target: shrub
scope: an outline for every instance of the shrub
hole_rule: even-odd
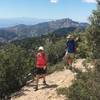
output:
[[[31,64],[30,66],[30,60],[31,60],[28,55],[26,51],[21,48],[21,47],[9,44],[9,45],[4,46],[0,51],[0,59],[1,57],[0,62],[0,97],[4,97],[8,95],[16,90],[17,90],[24,84],[25,84],[26,81],[25,78],[30,71],[31,67],[30,69]]]
[[[72,86],[68,88],[61,88],[57,90],[59,95],[60,94],[66,95],[67,98],[69,98],[69,100],[99,100],[100,98],[100,90],[99,92],[100,88],[100,80],[99,76],[100,78],[100,73],[96,71],[97,72],[88,72],[82,73],[80,72],[77,77],[77,80],[75,80]]]

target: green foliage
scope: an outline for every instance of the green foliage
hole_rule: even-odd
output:
[[[36,50],[37,48],[38,47],[42,45],[44,45],[45,41],[44,38],[38,37],[34,37],[36,38],[28,38],[20,40],[15,40],[17,41],[12,42],[12,44],[19,45],[23,48],[28,51],[29,50]]]
[[[96,70],[96,72],[92,72],[90,71],[91,72],[86,72],[84,73],[80,72],[77,76],[77,80],[75,80],[72,86],[68,88],[61,88],[57,90],[59,95],[60,94],[66,95],[67,98],[69,98],[69,100],[99,100],[100,98],[100,90],[99,92],[100,88],[100,81],[99,76],[100,78],[100,72],[99,74]]]
[[[77,80],[75,80],[72,86],[67,89],[67,88],[60,89],[59,88],[58,93],[61,94],[63,93],[67,98],[68,96],[69,100],[100,100],[100,52],[99,54],[100,50],[100,1],[98,0],[97,0],[98,4],[97,5],[97,10],[94,10],[92,16],[91,14],[90,20],[91,24],[87,30],[87,33],[85,37],[87,37],[87,43],[86,43],[88,46],[87,50],[88,50],[90,51],[87,51],[91,53],[88,53],[90,58],[92,58],[93,62],[95,66],[95,69],[91,71],[91,70],[86,71],[88,72],[83,73],[79,71],[78,70]],[[83,46],[85,46],[84,43]],[[83,49],[82,46],[81,48]],[[90,50],[89,49],[90,47]]]
[[[25,78],[30,71],[31,67],[31,58],[29,58],[29,56],[26,51],[21,48],[21,47],[9,44],[9,45],[4,46],[1,50],[0,48],[0,59],[1,57],[0,62],[0,97],[7,95],[8,95],[13,92],[17,89],[18,89],[24,84],[25,84],[26,81]]]
[[[48,65],[48,74],[50,74],[56,71],[60,71],[64,69],[64,62],[62,61],[59,62],[53,65]]]
[[[62,36],[55,34],[54,34],[51,33],[46,36],[37,37],[24,39],[22,40],[17,40],[13,42],[6,45],[6,44],[1,46],[0,51],[0,85],[0,97],[3,96],[9,95],[13,92],[14,92],[19,89],[25,84],[27,80],[27,76],[33,68],[35,65],[34,66],[35,56],[36,54],[39,46],[44,46],[46,52],[48,57],[48,63],[49,61],[48,68],[48,72],[49,74],[57,70],[62,70],[64,66],[64,63],[62,61],[63,57],[64,57],[66,45],[66,40],[67,42],[66,36]],[[79,56],[83,56],[85,52],[84,52],[82,48],[84,44],[84,42],[82,45],[80,41],[79,46],[80,44],[78,52]],[[71,29],[68,30],[71,31]]]
[[[64,55],[65,49],[65,43],[66,43],[64,39],[61,39],[59,40],[54,43],[49,43],[51,42],[46,43],[45,47],[45,51],[46,51],[48,56],[48,60],[51,65],[54,64],[55,64],[60,61],[61,61]]]
[[[90,49],[88,45],[88,42],[85,31],[84,33],[80,33],[78,36],[80,39],[81,40],[77,42],[77,46],[78,44],[77,49],[77,58],[85,58],[89,57],[90,51]]]
[[[60,36],[63,36],[69,34],[71,32],[72,32],[78,28],[72,27],[68,27],[70,28],[61,28],[54,31],[53,34]]]
[[[98,1],[97,8],[97,9],[93,11],[92,15],[90,17],[90,22],[91,24],[87,31],[89,32],[87,32],[88,34],[87,33],[88,40],[88,45],[90,46],[92,55],[91,56],[91,57],[96,59],[100,59],[100,52],[99,54],[100,50],[100,1],[98,0],[96,1]]]
[[[48,67],[49,71],[48,73],[51,73],[58,69],[61,70],[63,66],[63,63],[59,63],[61,64],[57,63],[62,60],[63,55],[65,47],[65,39],[61,38],[62,39],[54,37],[53,39],[51,35],[50,37],[37,38],[33,38],[29,39],[20,40],[7,44],[1,46],[0,51],[0,84],[0,99],[4,98],[5,96],[9,96],[9,95],[17,90],[18,90],[25,84],[27,80],[27,76],[33,68],[34,66],[35,56],[39,46],[43,45],[45,48],[46,53],[47,51],[48,59],[49,61],[51,66]],[[49,42],[48,40],[49,38]],[[55,64],[57,65],[54,65]]]
[[[17,36],[14,32],[10,32],[6,30],[2,29],[0,29],[0,37],[5,38],[3,39],[7,41],[13,38],[17,37]]]

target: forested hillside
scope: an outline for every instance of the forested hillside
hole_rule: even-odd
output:
[[[27,25],[21,24],[14,26],[6,28],[1,28],[0,31],[0,39],[1,37],[0,41],[1,40],[0,42],[12,42],[10,41],[25,39],[25,38],[38,37],[43,35],[47,35],[49,33],[55,33],[59,35],[65,35],[69,33],[69,32],[73,32],[75,29],[79,28],[81,30],[85,30],[85,28],[90,24],[86,23],[82,23],[76,22],[70,19],[66,18],[67,19],[61,19],[53,21],[46,22],[33,25]],[[10,38],[7,38],[8,37]]]

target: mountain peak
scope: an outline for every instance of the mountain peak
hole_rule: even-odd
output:
[[[16,35],[13,35],[16,37],[17,36],[18,39],[21,39],[29,37],[36,36],[47,35],[49,33],[58,32],[60,35],[62,32],[63,31],[66,35],[66,31],[69,32],[69,31],[73,31],[77,28],[85,28],[89,25],[86,23],[81,23],[74,21],[73,20],[68,18],[63,18],[65,19],[58,19],[53,21],[45,22],[34,25],[29,25],[21,24],[11,27],[7,28],[3,28],[3,30],[6,30],[6,32],[10,33],[10,32]],[[2,33],[2,31],[0,31],[0,34],[2,34],[1,37],[3,36],[4,37]],[[61,29],[60,33],[61,32],[60,34],[57,30],[60,30]]]

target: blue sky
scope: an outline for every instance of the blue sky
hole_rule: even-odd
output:
[[[0,18],[7,18],[24,17],[34,18],[51,19],[57,19],[66,18],[70,18],[76,21],[80,21],[84,22],[87,21],[87,20],[93,9],[96,9],[96,5],[95,0],[0,0]]]

